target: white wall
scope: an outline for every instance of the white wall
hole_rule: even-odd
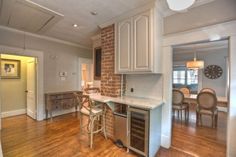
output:
[[[39,95],[38,100],[38,104],[37,113],[38,111],[37,119],[40,120],[44,119],[45,116],[44,93],[48,92],[52,92],[72,90],[76,90],[78,87],[78,57],[92,58],[92,50],[88,49],[81,48],[72,44],[63,44],[65,43],[60,41],[58,42],[54,41],[43,38],[36,35],[31,35],[30,33],[26,33],[25,46],[25,51],[24,48],[24,32],[7,28],[0,26],[0,45],[5,45],[7,48],[0,49],[1,53],[20,54],[18,55],[32,56],[39,57],[38,70],[39,77],[40,79],[38,83],[38,93]],[[59,76],[59,72],[67,72],[67,77],[65,81],[61,81]],[[55,112],[54,116],[63,113],[67,113],[72,111],[72,109],[64,112]]]
[[[207,67],[209,65],[216,65],[220,66],[223,70],[223,73],[221,77],[216,79],[211,79],[207,78],[204,74],[204,70],[199,70],[201,80],[199,80],[202,86],[202,88],[211,88],[215,90],[217,95],[220,96],[226,96],[227,80],[227,72],[226,61],[225,57],[229,56],[228,55],[228,49],[226,48],[222,49],[219,49],[203,51],[197,53],[197,59],[200,60],[204,60],[205,67]],[[176,52],[172,53],[174,54],[173,57],[174,65],[178,62],[186,63],[186,61],[191,60],[192,60],[194,55],[192,51],[192,53],[181,53],[183,54]]]
[[[162,92],[163,88],[162,79],[162,75],[158,74],[145,74],[135,75],[131,74],[133,75],[126,75],[126,95],[130,96],[134,96],[157,99],[158,98],[162,98]],[[134,92],[129,91],[132,87],[134,90]]]
[[[2,103],[2,108],[3,116],[9,112],[17,110],[26,110],[26,95],[25,90],[27,90],[27,77],[26,79],[27,74],[26,69],[27,71],[27,61],[32,58],[30,57],[16,56],[10,55],[6,55],[2,54],[1,57],[1,59],[7,59],[20,60],[20,78],[18,79],[2,79],[1,82],[1,91]]]
[[[175,14],[164,18],[164,35],[168,34],[180,32],[193,29],[202,27],[216,24],[233,20],[236,20],[236,1],[234,0],[214,0],[213,2],[194,8],[190,9],[186,12]]]
[[[77,77],[77,68],[78,57],[92,58],[92,51],[87,49],[80,48],[75,46],[68,45],[47,40],[39,38],[32,36],[26,35],[26,49],[30,49],[37,50],[44,52],[44,91],[47,92],[57,91],[76,90],[78,86]],[[5,28],[0,27],[0,44],[5,45],[11,47],[15,47],[24,48],[24,34],[20,32],[16,32],[9,30],[3,29]],[[61,81],[59,76],[59,72],[67,72],[67,76],[65,81]]]

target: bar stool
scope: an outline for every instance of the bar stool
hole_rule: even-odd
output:
[[[101,104],[96,103],[89,98],[89,95],[82,95],[75,93],[74,92],[76,99],[77,103],[79,106],[79,110],[80,128],[80,132],[83,133],[83,128],[87,128],[87,133],[89,134],[90,148],[94,147],[93,146],[93,138],[94,134],[101,132],[103,132],[105,139],[107,139],[105,126],[106,126],[105,118],[106,108],[104,105],[105,104],[99,103]],[[87,124],[83,124],[83,118],[82,120],[83,115],[88,117],[88,122]]]

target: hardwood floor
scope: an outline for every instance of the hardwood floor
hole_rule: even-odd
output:
[[[177,119],[177,117],[176,116],[173,120],[172,143],[172,148],[178,150],[182,150],[180,151],[185,152],[195,157],[225,157],[226,155],[226,138],[227,118],[227,113],[223,112],[219,112],[218,123],[218,125],[216,129],[215,128],[211,128],[211,120],[209,116],[203,116],[203,126],[200,126],[196,127],[196,116],[195,111],[191,108],[190,115],[190,120],[188,124],[181,123],[181,121]]]
[[[53,122],[47,121],[43,121],[37,122],[33,120],[25,115],[18,116],[2,119],[2,126],[1,137],[4,157],[133,157],[138,156],[131,152],[126,154],[126,150],[116,147],[111,140],[105,140],[102,135],[96,135],[94,143],[94,148],[90,149],[88,146],[88,140],[86,136],[81,136],[79,133],[79,121],[75,113],[54,117]],[[217,131],[207,127],[196,128],[193,122],[190,123],[190,127],[184,125],[177,121],[173,125],[173,142],[172,140],[173,147],[167,150],[168,149],[161,148],[156,157],[190,157],[194,156],[199,157],[210,157],[214,154],[218,157],[224,156],[225,152],[225,126],[224,121],[226,121],[226,115],[220,113],[219,120],[219,124]]]

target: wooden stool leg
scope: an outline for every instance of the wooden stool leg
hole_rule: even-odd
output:
[[[106,128],[106,123],[105,114],[102,115],[103,119],[103,123],[102,125],[103,129],[103,133],[106,140],[107,139]]]
[[[93,135],[94,127],[94,123],[95,117],[93,117],[91,121],[90,128],[90,132],[89,130],[90,136],[90,148],[94,147],[93,146]]]
[[[79,113],[80,126],[80,132],[82,133],[83,122],[81,113]]]

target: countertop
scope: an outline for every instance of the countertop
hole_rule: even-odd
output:
[[[161,99],[154,99],[138,97],[129,96],[115,97],[115,98],[113,97],[103,96],[99,94],[91,94],[89,95],[92,100],[105,103],[111,103],[109,102],[125,104],[129,106],[145,109],[146,109],[150,110],[160,106],[164,104],[164,101]]]

